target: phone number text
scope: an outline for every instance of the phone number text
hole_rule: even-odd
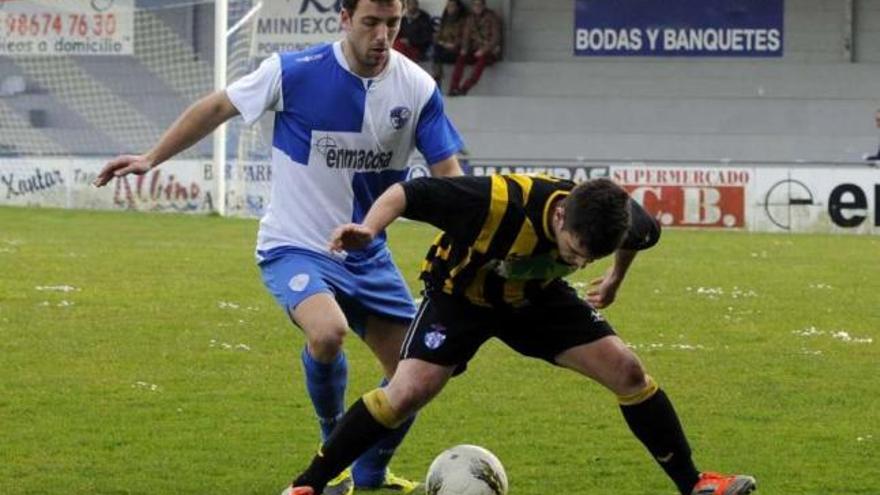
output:
[[[6,13],[2,29],[7,37],[32,37],[55,36],[85,37],[94,36],[113,36],[117,31],[117,16],[112,13],[89,14],[62,13]]]

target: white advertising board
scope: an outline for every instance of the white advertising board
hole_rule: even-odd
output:
[[[0,5],[0,56],[59,56],[82,55],[129,55],[133,53],[134,24],[134,0],[1,0]]]
[[[108,158],[61,159],[57,158],[0,159],[0,204],[5,205],[100,209],[126,209],[148,211],[209,212],[214,209],[214,185],[210,163],[193,160],[173,160],[147,174],[116,179],[101,189],[90,185]]]
[[[857,168],[830,166],[826,168],[805,167],[779,168],[771,167],[755,169],[755,180],[749,230],[765,232],[819,232],[880,234],[880,169],[867,167]]]
[[[729,166],[686,164],[612,164],[573,162],[569,164],[533,165],[506,161],[478,160],[466,167],[469,174],[478,176],[502,173],[538,173],[576,181],[607,176],[619,183],[665,227],[687,227],[764,232],[807,232],[869,234],[880,235],[880,168],[854,165],[810,166],[767,164]],[[174,160],[143,176],[130,176],[114,180],[104,188],[96,189],[90,184],[109,157],[89,158],[22,158],[0,159],[0,205],[30,206],[208,213],[216,208],[214,170],[210,161]],[[253,162],[228,167],[227,174],[229,187],[226,198],[229,214],[238,216],[260,217],[269,203],[271,168],[268,164]],[[428,169],[415,163],[411,178],[428,175]]]

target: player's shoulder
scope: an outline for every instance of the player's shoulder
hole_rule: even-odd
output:
[[[329,57],[333,57],[333,51],[332,44],[328,43],[321,43],[299,51],[295,51],[281,52],[277,54],[283,68],[287,70],[307,69],[317,67],[322,61],[326,61]]]
[[[411,60],[399,52],[394,51],[396,77],[406,84],[412,87],[426,100],[432,95],[437,88],[436,82],[430,74],[417,63]]]
[[[557,197],[558,194],[566,194],[574,188],[575,183],[566,179],[562,179],[544,174],[510,174],[506,176],[511,180],[519,184],[528,183],[528,187],[530,191],[530,196],[541,202]]]
[[[572,181],[543,173],[513,173],[508,175],[512,177],[528,177],[532,182],[554,190],[571,190],[576,184]]]
[[[434,79],[427,73],[427,71],[418,64],[401,53],[395,50],[394,51],[394,55],[397,62],[397,69],[413,77],[426,78],[431,81]]]

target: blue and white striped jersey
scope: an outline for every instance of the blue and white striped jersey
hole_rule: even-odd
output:
[[[418,148],[428,164],[434,164],[451,156],[464,146],[460,136],[445,114],[441,97],[435,81],[419,66],[391,49],[387,68],[373,79],[362,78],[349,70],[340,42],[316,46],[304,51],[277,54],[265,60],[258,69],[226,88],[229,98],[248,123],[254,123],[267,109],[276,111],[272,155],[272,189],[270,203],[260,223],[257,245],[258,253],[291,246],[329,254],[327,243],[332,231],[340,224],[361,221],[376,198],[389,186],[406,178],[411,153]],[[375,242],[385,243],[384,232]]]

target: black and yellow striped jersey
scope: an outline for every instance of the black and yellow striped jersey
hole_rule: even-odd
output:
[[[549,282],[574,272],[577,268],[560,261],[550,221],[555,200],[566,197],[574,186],[573,182],[546,177],[510,174],[486,177],[422,178],[403,183],[406,199],[405,217],[429,223],[443,230],[429,249],[422,267],[421,277],[428,291],[438,291],[465,298],[473,304],[491,307],[522,306],[535,297]],[[633,224],[622,247],[628,249],[644,249],[654,244],[659,236],[659,226],[635,202],[630,201]]]

